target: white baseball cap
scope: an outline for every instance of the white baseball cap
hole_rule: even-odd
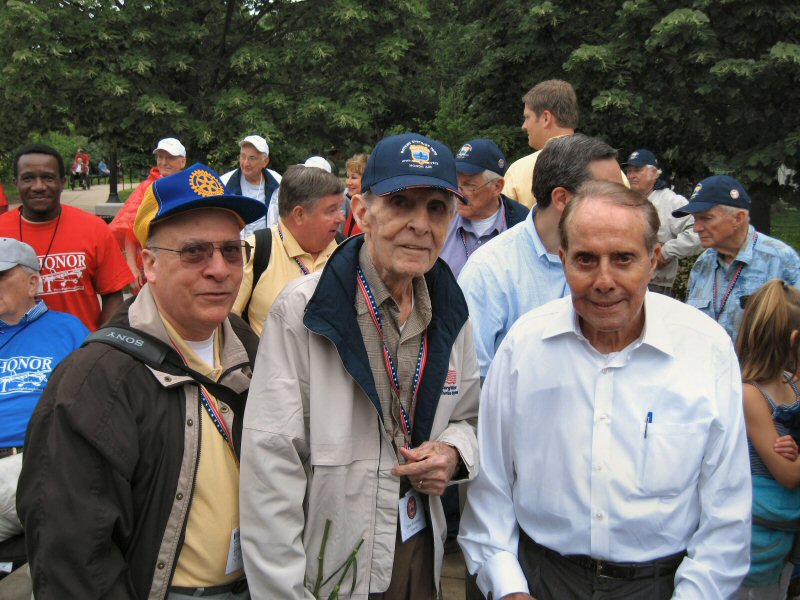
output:
[[[269,147],[266,141],[263,137],[256,135],[249,135],[243,139],[239,141],[240,148],[244,143],[250,144],[256,148],[260,152],[269,155]]]
[[[320,156],[311,156],[304,162],[304,166],[309,167],[314,167],[319,168],[331,173],[332,171],[330,164],[326,159]]]
[[[158,144],[153,151],[153,155],[159,150],[163,150],[174,156],[179,156],[186,157],[186,149],[178,139],[174,138],[164,138],[158,142]]]

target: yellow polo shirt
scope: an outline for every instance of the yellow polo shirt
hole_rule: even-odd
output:
[[[269,265],[253,288],[253,259],[256,252],[251,252],[251,260],[245,265],[243,280],[233,310],[237,314],[241,315],[252,293],[252,298],[248,312],[249,321],[252,329],[257,335],[261,335],[266,317],[278,295],[289,282],[304,275],[295,258],[301,260],[311,273],[321,270],[338,244],[333,240],[314,260],[299,244],[285,225],[279,220],[284,238],[282,242],[278,230],[278,224],[272,227],[272,245]],[[253,245],[254,235],[246,239]]]
[[[225,584],[243,578],[243,569],[225,575],[231,541],[232,530],[239,528],[239,464],[232,449],[220,434],[204,407],[200,406],[201,446],[193,496],[188,517],[184,541],[177,563],[172,585],[180,587],[205,587]],[[189,367],[215,381],[219,378],[223,370],[220,364],[220,329],[215,333],[214,342],[215,369],[199,358],[167,321],[162,318],[167,332]],[[217,400],[211,395],[210,400],[216,407]]]

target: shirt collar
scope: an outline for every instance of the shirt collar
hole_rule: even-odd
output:
[[[744,244],[737,254],[735,260],[749,265],[753,260],[754,254],[754,247],[753,240],[755,233],[754,227],[751,224],[748,228],[748,234]]]
[[[671,340],[665,321],[661,316],[662,309],[660,305],[665,299],[659,297],[656,293],[648,291],[645,296],[644,306],[645,314],[644,332],[638,345],[647,345],[665,354],[674,356],[674,346]],[[578,316],[574,309],[571,296],[554,301],[562,304],[552,317],[542,336],[543,340],[570,333],[588,344],[588,340],[582,334],[579,324]]]
[[[495,232],[500,233],[505,230],[504,224],[506,220],[505,217],[505,208],[501,201],[499,208],[496,212],[492,228],[486,235],[490,235]],[[474,228],[472,221],[464,218],[460,215],[456,214],[454,221],[455,222],[456,230],[461,229],[472,234],[473,236],[478,237],[477,233]]]
[[[375,300],[376,305],[380,307],[388,300],[394,302],[389,291],[377,271],[367,249],[367,245],[363,244],[359,251],[359,263]],[[429,322],[432,315],[432,310],[430,298],[424,277],[416,277],[413,281],[414,305],[412,312],[417,312],[423,316],[423,320]],[[369,311],[365,303],[361,303],[356,302],[357,314],[364,314]],[[357,290],[357,296],[361,293]]]
[[[556,262],[560,264],[560,258],[556,255],[549,254],[539,236],[534,223],[534,218],[536,211],[536,207],[534,206],[527,217],[525,223],[530,235],[536,254],[540,259],[544,258],[551,262]]]
[[[25,313],[17,324],[11,325],[0,320],[0,327],[9,327],[17,325],[23,325],[32,322],[36,320],[46,313],[48,309],[43,300],[37,299],[33,307],[32,307]]]
[[[306,256],[311,261],[311,255],[301,247],[290,231],[283,222],[279,219],[280,230],[283,234],[283,245],[287,255],[291,258]],[[328,245],[317,257],[317,261],[324,256],[327,259],[337,247],[337,243],[334,238]]]

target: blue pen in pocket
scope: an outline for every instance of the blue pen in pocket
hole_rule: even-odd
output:
[[[644,436],[645,440],[647,438],[647,434],[648,426],[652,421],[653,414],[650,410],[647,414],[645,422]]]

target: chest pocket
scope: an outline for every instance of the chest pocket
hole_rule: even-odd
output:
[[[647,429],[647,438],[642,437],[643,450],[641,456],[639,470],[639,487],[646,496],[676,496],[698,479],[707,436],[707,426],[702,423],[649,423]]]

